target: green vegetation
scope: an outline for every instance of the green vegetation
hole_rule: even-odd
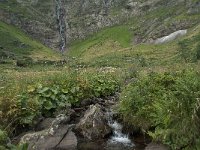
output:
[[[81,100],[94,97],[107,96],[113,94],[119,89],[119,79],[111,74],[107,73],[102,73],[100,76],[96,73],[83,73],[79,72],[71,73],[62,71],[64,72],[58,72],[41,74],[35,74],[31,73],[22,75],[18,74],[18,76],[14,75],[7,76],[1,76],[1,78],[5,83],[3,87],[1,87],[0,108],[1,112],[0,113],[1,122],[0,123],[2,127],[8,129],[12,132],[12,126],[29,125],[34,125],[34,123],[38,118],[40,116],[52,116],[57,111],[61,110],[67,106],[74,105],[80,105]]]
[[[79,57],[83,55],[84,55],[85,51],[86,53],[90,53],[88,51],[92,46],[96,45],[101,47],[102,46],[107,42],[110,41],[114,43],[114,44],[109,45],[114,47],[111,48],[114,49],[116,45],[115,44],[119,45],[117,46],[122,48],[125,47],[129,47],[131,42],[132,37],[132,33],[129,31],[128,26],[114,26],[116,27],[111,27],[103,30],[83,41],[77,41],[73,43],[72,44],[71,49],[70,47],[69,55],[73,57]],[[97,50],[96,50],[97,52],[99,51]],[[109,51],[108,49],[107,51]]]
[[[200,90],[200,76],[199,72],[188,70],[188,71],[168,73],[158,73],[152,72],[145,76],[140,76],[137,81],[129,84],[123,91],[121,95],[120,112],[125,120],[129,123],[139,127],[147,132],[154,140],[162,142],[169,145],[173,149],[199,149],[199,142],[200,138],[199,133],[199,116],[200,108],[199,104]],[[156,128],[152,131],[148,129]]]
[[[87,98],[97,97],[104,96],[108,96],[114,93],[118,88],[119,90],[119,85],[117,81],[107,75],[98,75],[96,74],[78,75],[71,74],[62,79],[57,80],[53,82],[47,86],[43,86],[40,84],[36,86],[32,86],[26,91],[21,95],[19,95],[17,115],[16,117],[19,118],[20,124],[33,124],[34,119],[37,119],[37,117],[42,115],[47,117],[48,116],[52,116],[55,111],[66,109],[66,106],[79,105],[81,101]]]
[[[9,59],[7,58],[14,59],[26,57],[29,57],[35,59],[45,59],[56,60],[60,59],[60,58],[59,54],[48,48],[43,45],[37,41],[32,39],[27,35],[24,33],[19,29],[10,25],[0,22],[0,47],[1,45],[0,51],[1,57],[0,59]]]
[[[0,7],[1,9],[6,11],[9,12],[15,13],[21,16],[22,17],[28,17],[29,15],[29,14],[26,8],[18,4],[16,0],[8,0],[10,1],[5,1],[0,3]]]
[[[186,62],[194,62],[198,60],[199,60],[199,46],[200,34],[197,35],[192,37],[193,38],[184,39],[182,40],[178,43],[180,47],[179,52],[181,56],[184,60]]]
[[[20,144],[16,146],[10,143],[9,140],[7,133],[4,131],[0,130],[0,150],[7,150],[11,149],[12,150],[27,150],[28,146],[28,144]]]

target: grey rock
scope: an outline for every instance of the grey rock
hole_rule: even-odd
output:
[[[59,149],[66,149],[67,147],[67,150],[75,150],[77,146],[77,139],[74,133],[75,132],[69,131],[62,141],[60,143],[56,148]]]
[[[80,105],[83,107],[90,105],[93,103],[92,100],[93,99],[85,99],[81,101]]]
[[[200,2],[196,1],[197,2],[191,3],[189,5],[189,9],[187,13],[191,15],[194,14],[196,14],[200,13]]]
[[[75,130],[84,136],[86,139],[91,140],[101,139],[105,137],[107,135],[111,133],[111,129],[108,125],[107,123],[107,119],[103,111],[102,110],[101,106],[98,104],[94,105],[91,105],[89,109],[87,110],[86,111],[83,118],[81,118],[80,122],[77,124]]]
[[[37,130],[39,130],[40,131],[51,127],[52,122],[56,119],[54,118],[45,118],[44,120],[40,122],[37,126]]]
[[[150,145],[149,143],[145,149],[146,150],[170,150],[168,149],[170,148],[165,145],[158,143],[150,143]]]
[[[64,115],[59,115],[53,120],[49,128],[46,129],[38,132],[29,133],[24,135],[21,139],[20,142],[21,144],[25,143],[29,143],[28,150],[46,150],[55,149],[59,147],[63,149],[73,150],[77,145],[77,140],[75,134],[71,131],[71,127],[68,125],[62,124],[68,120],[68,117]]]

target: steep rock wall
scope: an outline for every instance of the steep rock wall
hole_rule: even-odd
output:
[[[103,28],[112,26],[118,24],[122,24],[132,18],[142,15],[148,14],[149,11],[153,11],[160,7],[171,7],[176,6],[183,5],[187,7],[188,13],[194,14],[199,12],[200,3],[192,0],[170,0],[166,1],[160,0],[150,0],[146,1],[142,0],[72,0],[17,0],[15,7],[23,8],[25,13],[29,15],[27,18],[23,13],[5,9],[1,10],[0,19],[6,22],[20,27],[34,38],[38,39],[51,48],[56,49],[64,50],[71,41],[79,39],[84,39],[89,35]],[[155,38],[163,36],[163,32],[164,28],[161,22],[159,22],[159,18],[152,18],[151,22],[147,22],[147,25],[145,24],[147,27],[146,32],[141,34],[146,35],[146,39],[138,33],[139,38],[139,42],[144,42],[150,40],[151,38]],[[181,22],[176,25],[178,30],[183,29],[185,26],[189,28],[188,22],[184,23]],[[170,30],[175,30],[172,25],[169,32],[174,32]],[[5,4],[9,0],[3,0]],[[168,35],[167,31],[164,35]]]

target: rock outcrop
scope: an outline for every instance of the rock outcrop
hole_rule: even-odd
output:
[[[84,39],[89,35],[103,28],[112,26],[118,24],[122,24],[127,21],[131,18],[136,18],[141,15],[147,14],[149,11],[153,11],[164,6],[166,8],[176,7],[180,6],[184,6],[188,14],[195,14],[199,13],[200,7],[199,2],[195,2],[191,0],[186,1],[182,0],[170,0],[166,1],[160,0],[151,0],[147,1],[141,0],[77,0],[70,1],[58,0],[48,0],[44,1],[36,0],[17,0],[17,2],[8,9],[7,8],[0,10],[0,20],[1,20],[7,23],[12,24],[21,28],[30,35],[34,38],[39,39],[43,43],[48,46],[54,49],[62,49],[68,45],[72,41],[78,39]],[[185,20],[178,22],[173,21],[168,28],[170,30],[163,34],[163,31],[166,31],[161,23],[159,25],[160,19],[155,17],[150,21],[147,22],[143,21],[141,25],[145,27],[144,32],[141,36],[140,33],[135,33],[137,38],[135,43],[147,42],[150,38],[155,39],[171,32],[185,28],[191,27],[191,23],[193,25],[197,23],[196,21],[190,22],[185,21]],[[9,0],[3,0],[3,3],[10,5]],[[11,11],[13,10],[18,10],[13,8],[12,7],[18,7],[20,11]]]
[[[94,105],[90,105],[90,107],[86,111],[83,118],[81,118],[80,122],[76,125],[75,130],[79,133],[85,138],[89,140],[93,140],[102,139],[104,138],[111,133],[111,129],[108,125],[108,123],[105,114],[102,109],[102,107],[98,104]]]
[[[149,143],[145,149],[146,150],[170,150],[168,149],[170,148],[165,145],[157,143],[150,143],[150,145]]]
[[[21,139],[20,143],[22,144],[24,143],[28,143],[28,150],[41,150],[60,149],[75,150],[77,145],[77,139],[75,135],[71,129],[73,127],[65,124],[69,119],[67,116],[63,115],[59,115],[56,119],[52,121],[51,125],[49,128],[38,132],[30,133],[25,134]]]

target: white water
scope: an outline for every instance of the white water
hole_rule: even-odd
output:
[[[122,125],[116,121],[112,119],[113,117],[113,115],[110,111],[108,115],[109,116],[109,120],[108,118],[109,122],[108,123],[111,128],[112,128],[113,132],[113,134],[108,141],[109,143],[114,144],[123,144],[125,146],[131,147],[135,146],[131,140],[130,140],[128,135],[123,133],[122,132]]]

